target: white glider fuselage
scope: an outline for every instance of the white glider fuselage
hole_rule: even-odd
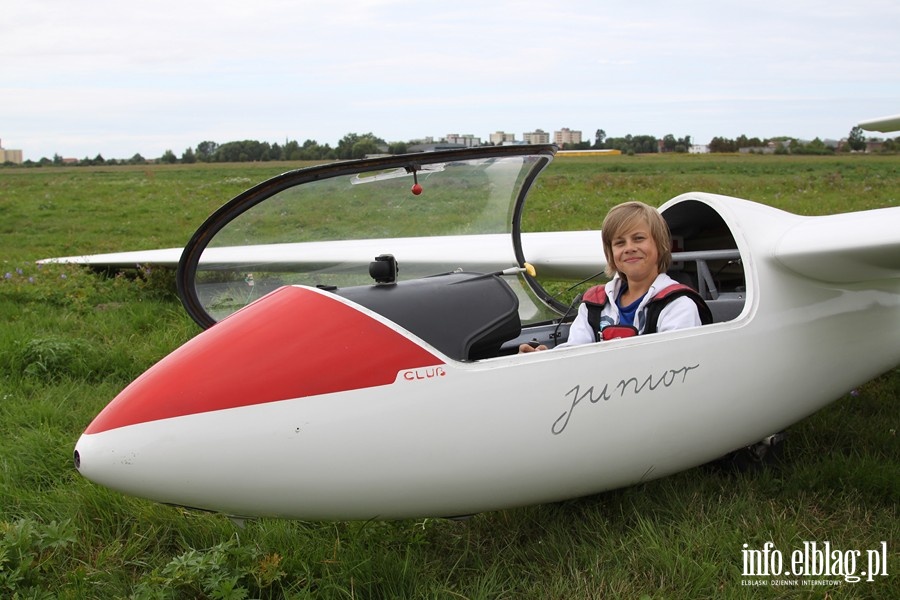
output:
[[[649,480],[705,463],[783,429],[900,362],[900,280],[897,276],[897,241],[889,239],[883,277],[857,278],[852,260],[832,276],[788,241],[797,230],[813,238],[839,230],[837,217],[800,217],[750,202],[704,194],[689,194],[668,202],[661,211],[685,201],[706,203],[719,213],[732,232],[747,275],[743,309],[735,319],[696,328],[521,355],[513,354],[475,361],[456,360],[373,311],[327,291],[301,286],[285,287],[248,306],[197,336],[140,377],[102,412],[77,443],[76,455],[82,475],[113,489],[154,500],[237,515],[317,519],[354,519],[453,516],[572,498]],[[898,208],[862,218],[877,231],[897,231]],[[316,318],[290,318],[312,311]]]

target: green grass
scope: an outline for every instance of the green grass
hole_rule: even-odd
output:
[[[646,155],[637,157],[581,158],[557,158],[540,178],[528,200],[530,213],[553,214],[558,229],[598,228],[609,208],[624,201],[638,200],[657,207],[673,197],[689,191],[700,191],[746,198],[802,215],[819,215],[900,205],[900,158],[893,156],[804,157],[762,155]]]
[[[111,492],[80,477],[72,466],[72,451],[79,434],[101,408],[142,371],[198,332],[173,293],[170,273],[151,272],[135,277],[103,278],[74,267],[35,267],[33,260],[51,256],[182,245],[211,210],[258,181],[298,164],[128,168],[0,170],[0,276],[0,349],[0,598],[750,598],[765,597],[900,598],[900,519],[899,369],[894,369],[791,428],[780,465],[743,474],[702,467],[634,487],[566,502],[480,514],[465,522],[426,519],[391,522],[314,522],[258,520],[239,527],[223,516],[179,510]],[[628,198],[658,205],[680,192],[699,190],[742,196],[806,215],[900,205],[900,157],[663,156],[555,159],[530,201],[558,213],[557,219],[581,228],[597,226],[608,207]],[[742,586],[742,544],[758,550],[768,540],[787,556],[805,541],[830,542],[833,548],[864,551],[888,544],[888,577],[830,588]]]

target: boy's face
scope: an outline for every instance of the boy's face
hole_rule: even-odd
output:
[[[658,274],[659,253],[655,242],[651,235],[649,225],[641,219],[631,228],[618,234],[613,238],[611,246],[616,269],[630,281],[639,281],[649,278],[655,278]]]

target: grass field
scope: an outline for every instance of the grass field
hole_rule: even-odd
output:
[[[758,598],[763,597],[900,598],[900,439],[900,367],[892,370],[789,429],[782,463],[764,470],[736,473],[704,467],[634,487],[571,501],[482,514],[463,522],[430,519],[389,522],[310,522],[258,520],[239,527],[223,516],[185,511],[119,495],[86,481],[72,467],[73,444],[96,413],[137,375],[199,331],[174,296],[171,273],[149,272],[138,278],[101,277],[75,267],[35,267],[34,260],[52,256],[182,246],[211,210],[260,180],[302,163],[0,170],[0,230],[2,234],[0,305],[0,598]],[[825,214],[900,205],[900,156],[681,156],[557,158],[540,179],[531,201],[548,207],[565,226],[597,227],[608,207],[633,198],[657,205],[682,192],[697,190],[741,196],[801,214]],[[811,541],[845,552],[886,549],[886,574],[852,584],[840,577],[808,576],[806,581],[841,581],[840,585],[749,585],[742,571],[743,549],[762,549],[769,540],[785,558]]]

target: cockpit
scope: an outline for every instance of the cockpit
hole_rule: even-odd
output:
[[[454,360],[473,361],[514,353],[520,343],[534,341],[551,347],[565,341],[579,292],[603,281],[604,258],[598,229],[575,229],[553,219],[560,206],[577,211],[576,200],[543,196],[529,212],[530,192],[539,175],[555,155],[555,146],[514,146],[428,153],[329,164],[288,172],[253,187],[220,208],[199,229],[185,249],[177,277],[179,292],[190,315],[205,328],[283,285],[303,285],[326,290],[412,333]],[[746,295],[745,273],[738,242],[722,216],[704,201],[683,198],[662,210],[673,235],[673,278],[698,290],[711,308],[715,322],[734,320],[743,312]],[[546,210],[546,202],[557,202],[556,211]]]

